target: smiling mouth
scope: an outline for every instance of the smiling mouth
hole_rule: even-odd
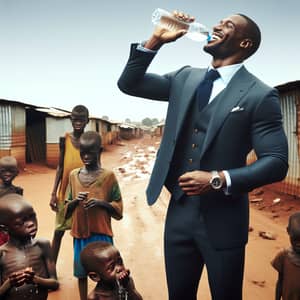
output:
[[[218,32],[219,33],[213,32],[211,36],[210,42],[218,41],[222,40],[223,36],[222,34]]]

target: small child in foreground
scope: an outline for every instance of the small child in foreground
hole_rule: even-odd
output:
[[[55,264],[52,258],[50,243],[48,240],[40,239],[34,239],[38,229],[36,214],[32,206],[18,194],[10,194],[1,198],[0,205],[0,222],[1,226],[5,226],[9,234],[10,238],[8,242],[0,247],[0,300],[46,300],[48,296],[48,289],[56,290],[59,285],[57,280]]]
[[[290,216],[287,231],[290,238],[291,247],[283,250],[278,253],[271,263],[274,268],[278,271],[278,280],[276,285],[276,289],[275,300],[299,300],[300,298],[300,211]]]
[[[88,300],[119,300],[123,299],[134,300],[142,300],[141,296],[135,288],[134,282],[130,274],[129,270],[125,268],[122,258],[118,250],[111,244],[106,242],[99,241],[97,242],[93,242],[87,245],[82,251],[80,256],[82,264],[91,279],[97,283],[96,288],[88,295]]]

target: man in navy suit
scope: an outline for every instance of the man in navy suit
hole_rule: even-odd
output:
[[[282,118],[277,90],[268,86],[247,71],[242,63],[258,49],[261,38],[259,27],[245,15],[237,14],[225,18],[213,28],[212,38],[204,47],[204,51],[212,55],[212,62],[208,69],[198,69],[187,66],[162,76],[155,74],[147,73],[147,69],[158,50],[166,43],[173,42],[185,34],[185,29],[172,32],[157,26],[152,36],[144,44],[132,44],[129,60],[118,82],[118,86],[123,92],[133,96],[169,102],[164,133],[147,190],[147,198],[149,205],[154,204],[164,184],[171,194],[166,220],[164,237],[165,249],[165,260],[169,299],[174,300],[192,300],[196,299],[198,285],[204,265],[206,265],[212,300],[241,300],[243,279],[245,246],[248,239],[249,213],[248,192],[255,188],[284,179],[288,169],[288,150],[286,137],[282,125]],[[200,87],[210,69],[218,70],[218,78],[214,79],[207,106],[198,108],[204,92]],[[258,159],[248,166],[246,160],[248,154],[253,148]],[[182,13],[174,12],[174,16],[190,23],[194,19]]]

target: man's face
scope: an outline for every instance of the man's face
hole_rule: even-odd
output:
[[[241,16],[237,15],[233,15],[229,17],[222,20],[218,24],[213,27],[212,39],[204,46],[204,51],[210,54],[215,58],[220,59],[224,59],[237,54],[238,52],[242,52],[244,50],[240,45],[245,38],[247,26],[247,22],[245,18]]]
[[[10,185],[15,177],[18,175],[18,170],[16,166],[12,166],[6,165],[8,166],[0,166],[0,178],[3,182],[6,185]]]
[[[125,265],[124,267],[123,261],[120,254],[118,250],[113,247],[111,247],[107,249],[101,254],[101,262],[99,265],[99,273],[101,280],[108,282],[114,282],[118,279],[118,275],[125,270]]]
[[[31,206],[29,206],[25,205],[17,208],[12,208],[9,214],[11,215],[11,216],[6,224],[10,235],[19,238],[17,239],[25,240],[29,239],[34,238],[37,232],[37,221],[36,214],[35,212]]]

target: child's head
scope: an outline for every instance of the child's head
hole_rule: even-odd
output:
[[[31,204],[18,194],[9,194],[1,198],[0,205],[0,223],[1,227],[7,231],[11,237],[16,238],[14,239],[25,241],[35,237],[38,228],[36,214]]]
[[[5,156],[1,158],[0,159],[0,178],[3,182],[4,185],[11,185],[11,184],[13,180],[18,174],[19,172],[17,164],[17,160],[14,157],[10,156]]]
[[[299,212],[292,214],[289,218],[289,222],[288,224],[287,231],[289,235],[291,244],[295,252],[299,253],[300,255],[300,212]]]
[[[81,261],[82,264],[91,279],[97,282],[110,283],[115,283],[119,273],[123,272],[125,269],[121,256],[118,250],[111,244],[107,242],[97,241],[89,244],[83,249],[80,255]]]
[[[93,166],[98,164],[100,160],[100,156],[102,149],[102,143],[100,135],[97,132],[93,131],[87,131],[81,135],[79,148],[80,150],[80,154],[82,161],[86,167]]]
[[[81,105],[77,105],[72,109],[71,116],[71,120],[72,126],[74,131],[83,132],[86,125],[88,124],[89,120],[89,112],[87,108],[85,106]]]

